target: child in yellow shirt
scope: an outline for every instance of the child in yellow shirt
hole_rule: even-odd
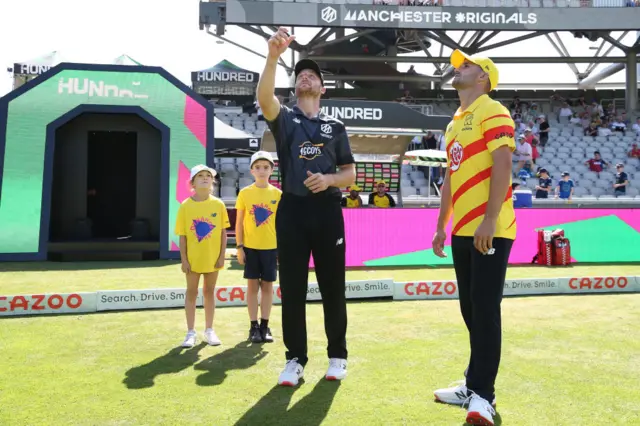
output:
[[[274,160],[268,152],[259,151],[252,156],[250,164],[251,173],[255,179],[255,183],[242,189],[239,193],[236,204],[237,213],[236,222],[236,238],[239,264],[244,265],[244,278],[248,280],[247,301],[250,320],[249,340],[254,343],[273,342],[273,338],[268,323],[273,300],[273,284],[277,276],[277,247],[275,226],[276,212],[282,192],[268,182],[274,168]],[[258,325],[258,294],[261,290],[261,297],[260,307],[261,321]]]
[[[227,229],[230,225],[226,207],[221,200],[211,195],[216,171],[204,165],[197,165],[191,169],[190,182],[195,193],[183,202],[178,211],[175,229],[175,234],[180,237],[180,250],[182,265],[182,270],[186,276],[187,287],[185,301],[185,311],[188,331],[182,347],[194,347],[196,342],[195,319],[196,305],[200,276],[203,276],[203,288],[205,319],[205,339],[209,345],[216,346],[222,344],[213,329],[213,323],[215,307],[214,293],[219,271],[223,269],[227,242]]]

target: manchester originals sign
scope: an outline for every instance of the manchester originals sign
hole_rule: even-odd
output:
[[[640,8],[636,7],[569,8],[551,7],[538,8],[478,7],[435,7],[384,5],[311,3],[275,1],[265,2],[258,2],[250,0],[227,0],[226,3],[210,2],[200,2],[200,21],[215,24],[220,21],[220,8],[225,8],[226,24],[289,25],[319,27],[339,27],[352,28],[357,27],[380,28],[443,29],[460,30],[510,30],[515,31],[530,30],[565,31],[584,30],[636,30],[640,21]]]

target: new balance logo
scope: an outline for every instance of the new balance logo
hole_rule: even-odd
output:
[[[343,238],[339,238],[336,243],[336,246],[338,246],[342,244],[343,242]]]
[[[495,254],[495,248],[490,248],[485,255],[491,255]]]
[[[455,392],[456,397],[457,397],[461,400],[466,400],[468,397],[467,393],[462,391],[457,391],[459,392]]]

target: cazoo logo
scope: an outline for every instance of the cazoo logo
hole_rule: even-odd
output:
[[[321,19],[327,23],[331,23],[334,22],[337,18],[337,10],[334,8],[329,6],[324,8],[321,11]]]
[[[321,144],[312,144],[309,140],[300,145],[300,149],[299,158],[307,160],[311,160],[322,155],[322,148],[324,144],[320,143]]]

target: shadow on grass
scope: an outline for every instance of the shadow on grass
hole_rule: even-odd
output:
[[[51,261],[45,262],[3,262],[0,266],[0,272],[36,272],[59,271],[105,270],[110,269],[154,268],[172,265],[179,266],[179,261],[175,260],[150,260],[146,261],[95,261],[73,262],[55,262]]]
[[[245,425],[292,425],[317,426],[321,425],[328,413],[340,385],[340,381],[328,381],[322,378],[315,386],[311,392],[305,396],[292,407],[288,409],[293,395],[300,387],[285,387],[276,385],[240,418],[235,424],[236,426]]]
[[[127,371],[123,380],[123,384],[129,389],[142,389],[154,386],[156,377],[162,375],[178,373],[194,365],[200,358],[199,351],[206,346],[206,342],[202,342],[192,348],[186,349],[178,347],[159,357],[146,364],[134,367]]]
[[[498,426],[502,425],[503,422],[501,416],[499,415],[501,414],[497,412],[495,416],[493,416],[494,424],[494,426]],[[465,422],[461,424],[463,425],[461,426],[472,426],[474,425]]]
[[[263,345],[252,344],[247,341],[239,343],[235,346],[214,355],[198,363],[194,368],[197,371],[205,371],[196,378],[196,384],[200,386],[211,386],[220,385],[226,379],[228,371],[235,370],[243,370],[248,369],[254,366],[268,354]]]

